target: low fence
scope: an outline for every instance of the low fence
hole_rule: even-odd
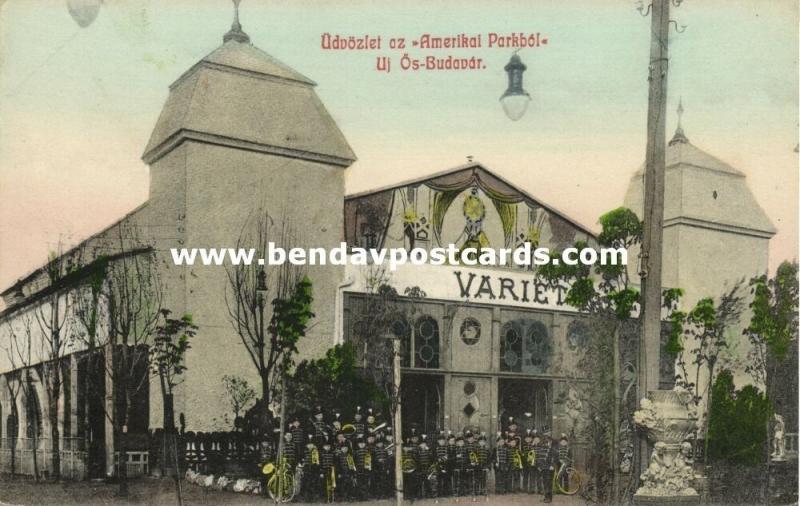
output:
[[[177,458],[179,466],[182,472],[189,469],[202,474],[219,474],[223,473],[229,476],[247,476],[255,474],[260,457],[257,440],[238,432],[225,432],[203,433],[187,432],[176,436]],[[166,445],[163,431],[155,431],[151,437],[151,449],[150,454],[152,467],[160,467],[175,468],[175,455],[165,454]]]
[[[38,448],[34,450],[33,439],[18,439],[14,442],[10,439],[4,439],[0,448],[0,472],[7,474],[16,474],[32,476],[37,472],[40,476],[45,477],[52,475],[52,452],[49,439],[36,440]],[[59,453],[60,457],[60,473],[63,478],[74,480],[84,480],[87,475],[87,454],[82,449],[82,445],[74,444],[67,440]]]

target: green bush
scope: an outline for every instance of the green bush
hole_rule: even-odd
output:
[[[708,446],[708,455],[711,460],[723,460],[729,463],[752,465],[765,462],[768,436],[768,425],[772,412],[771,404],[766,395],[753,385],[748,385],[739,390],[735,389],[732,374],[727,370],[722,370],[713,385],[711,409],[709,415]]]

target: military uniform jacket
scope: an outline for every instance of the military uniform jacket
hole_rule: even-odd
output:
[[[297,454],[296,456],[294,445],[290,444],[286,444],[283,448],[283,454],[282,456],[290,467],[294,467],[297,462]]]
[[[536,469],[541,470],[549,469],[549,465],[548,461],[550,453],[550,447],[541,443],[534,446],[534,449],[536,457],[536,461],[535,465]]]
[[[475,451],[478,456],[479,468],[485,468],[489,459],[489,451],[488,447],[478,445]]]
[[[508,448],[504,445],[495,448],[493,458],[493,464],[495,468],[501,471],[506,471],[509,466],[509,459]]]
[[[322,441],[324,440],[324,436],[328,434],[328,428],[324,421],[319,421],[315,420],[313,421],[314,433],[314,437],[317,444],[321,446]]]
[[[429,448],[424,448],[418,447],[416,452],[417,460],[417,472],[426,473],[426,475],[431,464],[431,452]]]
[[[437,446],[435,450],[436,459],[443,471],[449,464],[449,454],[447,446],[443,445],[444,446]]]
[[[305,444],[305,440],[304,433],[302,427],[296,427],[292,426],[289,431],[292,435],[292,443],[295,449],[295,453],[298,455],[302,455]]]
[[[322,472],[329,472],[336,464],[335,455],[333,450],[320,449],[320,464]]]
[[[321,464],[321,452],[319,452],[316,446],[312,444],[307,444],[304,449],[303,460],[303,464],[306,466],[311,466],[318,465],[313,463],[313,457],[316,452]]]
[[[466,445],[461,447],[456,446],[454,456],[454,460],[453,464],[455,469],[464,470],[469,467],[469,456]]]
[[[349,451],[345,453],[339,449],[336,453],[336,462],[337,472],[340,474],[347,474],[353,472],[351,468],[348,456],[354,459]],[[353,459],[353,464],[355,463]]]
[[[528,459],[529,452],[533,452],[535,456],[535,446],[533,442],[527,443],[529,442],[523,442],[522,450],[523,464],[526,469],[530,469],[529,462],[529,457]],[[535,468],[535,462],[533,467]]]
[[[563,446],[559,444],[557,447],[557,454],[559,463],[570,463],[572,459],[571,448],[567,445]]]
[[[363,448],[355,448],[354,453],[355,464],[358,472],[364,472],[368,471],[366,468],[366,458],[368,454],[372,459],[372,455],[370,450],[367,446]]]

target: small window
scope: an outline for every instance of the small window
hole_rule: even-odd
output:
[[[460,335],[463,342],[468,345],[474,345],[479,342],[481,334],[481,325],[476,319],[469,317],[462,322],[460,329]]]

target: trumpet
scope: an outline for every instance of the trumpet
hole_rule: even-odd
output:
[[[364,456],[364,466],[365,470],[370,471],[372,470],[372,454],[367,452]]]
[[[469,454],[470,465],[476,466],[479,465],[479,458],[476,451],[472,451]]]
[[[527,463],[529,467],[533,467],[535,464],[536,460],[536,456],[535,451],[532,449],[527,452]]]
[[[356,470],[356,466],[353,458],[352,453],[348,453],[346,457],[346,459],[347,465],[349,470],[354,471]]]

